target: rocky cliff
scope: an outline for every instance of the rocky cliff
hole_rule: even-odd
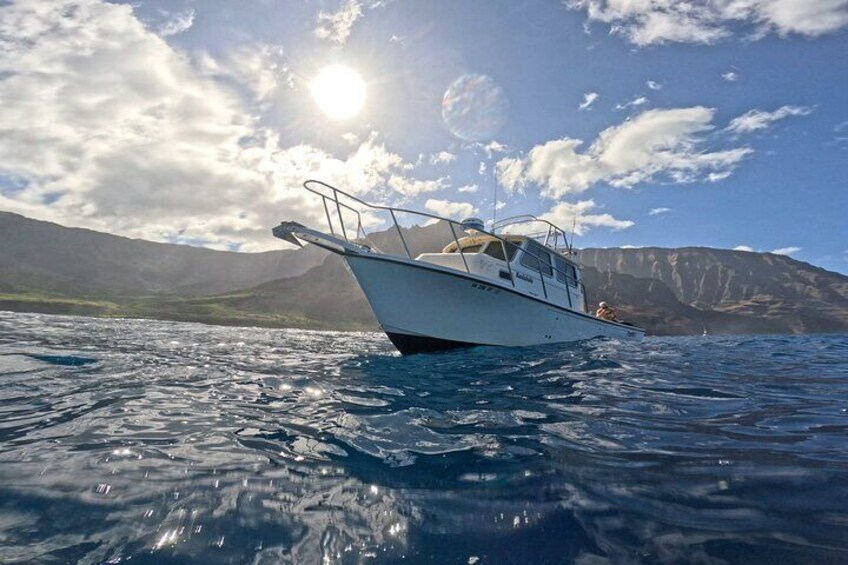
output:
[[[590,268],[599,273],[613,273],[627,275],[636,279],[655,281],[665,286],[679,302],[700,312],[732,315],[718,317],[725,320],[716,331],[737,333],[770,331],[795,333],[841,331],[848,329],[848,277],[781,255],[693,247],[674,249],[652,248],[628,249],[587,249],[580,252],[579,259],[587,268],[587,277],[592,276]],[[597,298],[605,296],[618,303],[617,292],[631,290],[635,283],[607,276],[590,285],[590,297]],[[637,306],[644,302],[637,296],[631,296],[621,307]],[[709,320],[698,320],[709,329]],[[640,293],[647,300],[648,293]]]
[[[305,249],[253,254],[228,252],[133,240],[87,230],[71,229],[0,212],[0,309],[76,314],[164,318],[215,323],[350,329],[376,329],[376,322],[360,289],[340,258],[308,245]],[[762,333],[848,332],[848,277],[779,255],[691,247],[687,248],[585,249],[579,253],[590,305],[606,299],[626,318],[654,334]],[[452,236],[443,223],[403,230],[412,255],[440,249]],[[373,235],[370,240],[385,252],[403,253],[403,246],[396,229]]]

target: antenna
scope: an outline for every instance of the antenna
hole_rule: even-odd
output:
[[[576,224],[579,212],[580,211],[576,211],[573,220],[571,234],[571,242],[568,246],[570,254],[573,254],[573,246],[576,230]]]
[[[497,191],[497,182],[495,182],[494,185],[493,209],[492,214],[492,228],[493,230],[496,221],[497,207],[498,202]]]

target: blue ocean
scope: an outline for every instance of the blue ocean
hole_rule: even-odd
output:
[[[457,564],[632,563],[848,563],[848,335],[652,338],[639,342],[598,340],[533,348],[483,348],[401,358],[382,334],[232,328],[143,320],[108,320],[0,312],[0,563],[453,563]]]

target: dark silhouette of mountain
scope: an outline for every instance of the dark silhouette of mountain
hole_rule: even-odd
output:
[[[0,293],[46,293],[69,296],[111,296],[157,294],[173,294],[185,296],[211,295],[254,286],[272,280],[301,274],[324,260],[323,252],[314,248],[301,251],[283,250],[260,253],[239,253],[126,238],[85,229],[69,228],[0,211]]]
[[[224,324],[347,329],[377,329],[377,324],[361,291],[341,258],[312,247],[253,254],[228,252],[134,240],[32,220],[0,212],[0,308],[22,311],[159,318]],[[639,249],[587,249],[579,252],[590,306],[606,299],[628,320],[658,335],[714,333],[787,333],[848,331],[848,278],[784,256],[704,248],[643,248]],[[441,249],[453,237],[447,225],[440,223],[402,230],[412,256]],[[369,242],[383,251],[404,254],[404,246],[395,228],[369,236]]]

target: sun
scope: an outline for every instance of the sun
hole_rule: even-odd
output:
[[[330,65],[322,69],[310,84],[311,95],[320,109],[330,118],[336,120],[348,120],[358,114],[364,104],[366,96],[366,85],[360,74],[345,65]]]

